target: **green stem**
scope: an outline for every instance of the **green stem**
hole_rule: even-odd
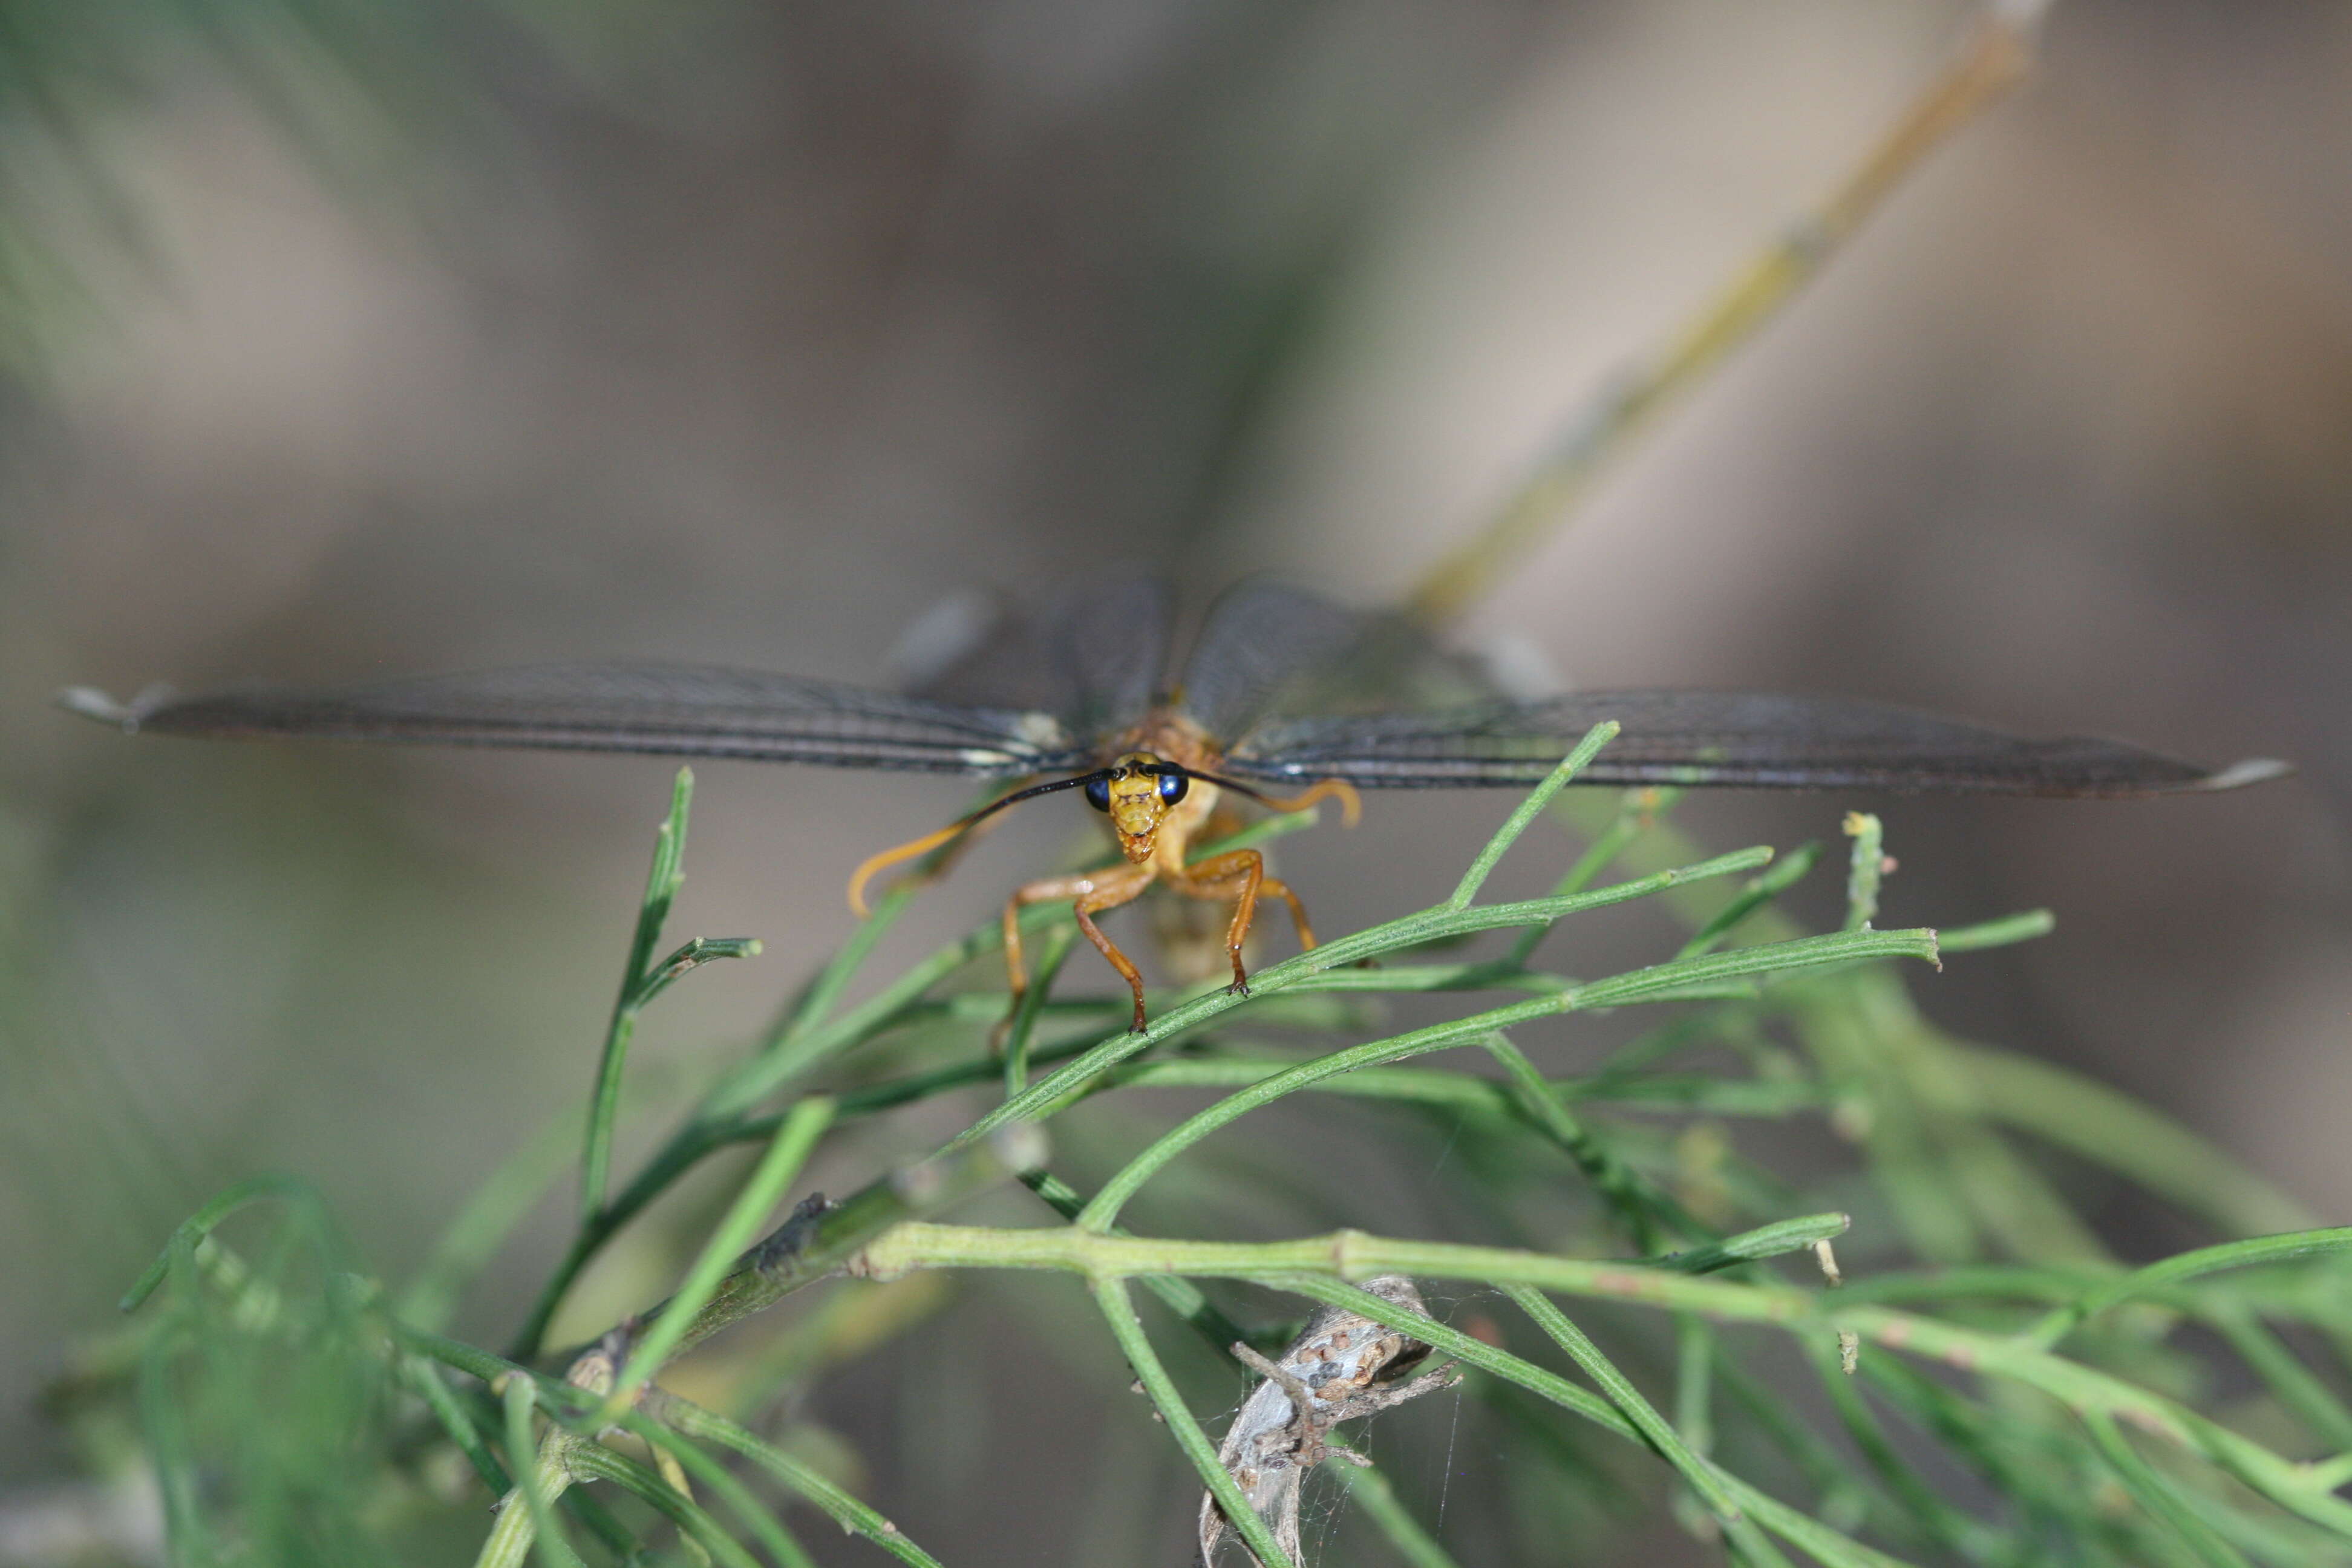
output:
[[[1690,1452],[1703,1458],[1712,1455],[1715,1444],[1714,1368],[1719,1341],[1711,1324],[1687,1313],[1675,1315],[1676,1356],[1674,1426]]]
[[[418,1395],[453,1443],[467,1458],[479,1479],[496,1495],[509,1490],[512,1482],[504,1462],[486,1441],[446,1384],[439,1367],[425,1356],[410,1350],[402,1352],[403,1378]]]
[[[1874,814],[1851,811],[1844,819],[1843,829],[1853,840],[1850,857],[1844,930],[1867,929],[1877,914],[1879,895],[1885,868],[1883,824]]]
[[[774,1030],[763,1050],[772,1053],[791,1050],[822,1025],[879,942],[893,929],[926,884],[927,879],[919,875],[904,879],[888,889],[797,999],[789,1017]]]
[[[1443,908],[1456,910],[1466,909],[1503,856],[1566,784],[1620,732],[1621,727],[1614,720],[1598,722],[1541,783],[1527,795],[1478,854]]]
[[[262,1173],[236,1182],[208,1201],[176,1227],[162,1251],[117,1303],[121,1312],[134,1312],[166,1279],[175,1257],[189,1253],[217,1226],[240,1209],[271,1197],[310,1212],[314,1219],[324,1220],[324,1212],[315,1189],[297,1177],[275,1173]]]
[[[1036,961],[1035,969],[1009,1024],[1003,1047],[1003,1071],[1007,1099],[1018,1095],[1026,1085],[1030,1048],[1037,1020],[1075,942],[1076,926],[1055,928]]]
[[[706,1098],[696,1121],[706,1124],[738,1116],[821,1062],[880,1030],[938,984],[980,957],[1002,948],[1001,927],[993,920],[932,952],[870,998],[827,1022],[792,1031],[727,1074]],[[1023,911],[1018,923],[1024,933],[1042,930],[1058,919],[1067,919],[1066,910],[1041,904]],[[868,922],[869,928],[894,917],[904,905],[893,903],[896,894],[887,898]]]
[[[1349,1500],[1360,1507],[1410,1568],[1459,1568],[1454,1561],[1402,1503],[1385,1475],[1376,1468],[1343,1464],[1332,1467],[1344,1479]]]
[[[581,1210],[583,1225],[591,1222],[604,1202],[613,1125],[616,1118],[626,1053],[644,1002],[647,973],[670,908],[682,883],[682,854],[694,783],[691,767],[681,767],[676,778],[669,815],[659,828],[626,963],[602,1050],[592,1095],[583,1150]]]
[[[2028,910],[1967,926],[1940,930],[1941,949],[1947,953],[1979,951],[2014,944],[2045,936],[2055,929],[2055,917],[2048,909]]]
[[[1261,971],[1251,979],[1254,994],[1276,994],[1305,978],[1439,938],[1516,926],[1546,924],[1579,911],[1638,899],[1685,882],[1748,869],[1770,858],[1770,849],[1759,847],[1587,893],[1457,910],[1430,910],[1340,938]],[[1120,1061],[1253,999],[1219,990],[1164,1013],[1143,1032],[1114,1036],[994,1110],[957,1138],[961,1143],[1011,1120],[1034,1117]],[[1594,986],[1612,987],[1595,1006],[1644,999],[1641,980],[1658,972],[1640,971]],[[1676,968],[1676,977],[1696,983],[1718,976],[1699,967],[1734,955],[1720,955]],[[1593,993],[1590,985],[1554,999],[1559,1011],[1573,1004],[1569,997]],[[1718,973],[1726,976],[1754,972],[1732,963]],[[1923,945],[1916,942],[1873,952],[1913,951]],[[1914,933],[1929,949],[1933,933]]]
[[[1808,1347],[1820,1383],[1853,1447],[1886,1489],[1918,1536],[1962,1558],[1983,1560],[1984,1527],[1939,1496],[1889,1437],[1885,1426],[1865,1400],[1854,1376],[1843,1368],[1837,1349],[1818,1343]]]
[[[1714,1467],[1692,1448],[1591,1339],[1538,1290],[1523,1284],[1504,1287],[1504,1290],[1540,1329],[1562,1348],[1658,1455],[1678,1471],[1719,1522],[1727,1526],[1742,1521],[1744,1514]]]
[[[1817,1085],[1797,1079],[1722,1079],[1698,1074],[1612,1074],[1546,1080],[1550,1090],[1569,1101],[1734,1116],[1780,1117],[1822,1108],[1824,1100]],[[1400,1068],[1366,1068],[1311,1086],[1318,1091],[1399,1100],[1519,1117],[1525,1110],[1505,1084],[1460,1073]],[[1297,1066],[1296,1058],[1261,1058],[1234,1056],[1183,1056],[1120,1065],[1100,1075],[1084,1093],[1096,1094],[1118,1088],[1241,1088]],[[996,1077],[997,1065],[982,1058],[838,1093],[839,1115],[845,1119],[887,1110]],[[766,1116],[738,1122],[728,1141],[762,1143],[773,1135],[782,1116]],[[1090,1039],[1031,1054],[1032,1066],[1054,1066],[1078,1057],[1096,1043]]]
[[[2162,1396],[2008,1336],[1980,1332],[1933,1319],[1874,1307],[1835,1310],[1832,1321],[1871,1343],[1932,1359],[1978,1375],[2009,1379],[2047,1395],[2079,1414],[2105,1413],[2201,1457],[2281,1506],[2345,1540],[2352,1541],[2352,1505],[2328,1496],[2311,1494],[2296,1466],[2251,1440]]]
[[[918,1568],[940,1568],[936,1559],[906,1538],[890,1521],[809,1467],[724,1416],[656,1388],[647,1394],[643,1407],[648,1417],[685,1436],[713,1442],[743,1455],[828,1515],[846,1531],[864,1536],[884,1551]]]
[[[677,1179],[711,1152],[733,1141],[730,1124],[698,1117],[690,1119],[667,1142],[622,1194],[577,1231],[569,1248],[543,1287],[510,1349],[519,1361],[537,1354],[552,1318],[582,1270],[621,1227],[661,1194]]]
[[[1549,1093],[1569,1102],[1703,1112],[1712,1115],[1780,1117],[1821,1108],[1823,1100],[1816,1086],[1798,1080],[1718,1079],[1696,1074],[1545,1079]],[[1528,1108],[1508,1085],[1463,1073],[1403,1068],[1370,1068],[1308,1086],[1316,1091],[1402,1101],[1524,1118]],[[1121,1065],[1098,1079],[1097,1088],[1239,1088],[1257,1083],[1298,1065],[1293,1060],[1189,1057]],[[855,1097],[855,1091],[843,1097],[845,1108]]]
[[[2085,1428],[2118,1479],[2148,1514],[2185,1542],[2207,1568],[2252,1568],[2247,1559],[2179,1499],[2175,1482],[2159,1475],[2131,1444],[2111,1415],[2095,1411],[2084,1416]]]
[[[2238,1303],[2208,1300],[2200,1302],[2198,1315],[2214,1328],[2288,1409],[2294,1412],[2321,1441],[2340,1448],[2352,1447],[2352,1412],[2322,1381],[2307,1370],[2249,1308]]]
[[[1253,1342],[1256,1338],[1232,1320],[1189,1280],[1173,1275],[1147,1275],[1140,1278],[1144,1288],[1196,1331],[1214,1353],[1220,1365],[1245,1377],[1248,1373],[1230,1354],[1230,1347],[1237,1342]],[[1053,1173],[1041,1170],[1025,1173],[1021,1179],[1045,1202],[1067,1219],[1075,1220],[1086,1206],[1087,1199]],[[1127,1236],[1126,1230],[1114,1226],[1111,1234]]]
[[[2053,1348],[2083,1321],[2133,1297],[2213,1272],[2352,1249],[2352,1227],[2335,1227],[2237,1241],[2180,1254],[2143,1268],[2053,1312],[2020,1337],[2021,1342],[2043,1350]]]
[[[1722,944],[1738,926],[1758,911],[1776,900],[1780,893],[1810,873],[1822,857],[1822,845],[1811,841],[1785,855],[1747,883],[1687,941],[1676,957],[1689,957],[1708,952]],[[1949,946],[1949,933],[1945,934],[1944,942]]]
[[[1682,792],[1676,790],[1636,789],[1622,794],[1616,814],[1593,837],[1588,847],[1554,888],[1554,894],[1563,896],[1581,891],[1591,881],[1617,859],[1652,824],[1658,814],[1670,808]],[[1524,931],[1510,949],[1506,962],[1515,967],[1525,965],[1549,933],[1549,928],[1539,927]]]
[[[1647,1260],[1655,1266],[1692,1274],[1702,1274],[1798,1251],[1845,1233],[1852,1226],[1849,1215],[1833,1212],[1780,1221],[1684,1251]]]
[[[2212,1144],[2118,1089],[2038,1058],[1983,1046],[1956,1044],[1948,1048],[1990,1117],[2092,1163],[2120,1173],[2148,1190],[2200,1215],[2229,1234],[2255,1235],[2315,1228],[2318,1216],[2273,1184],[2249,1171]]]
[[[2352,1540],[2352,1504],[2312,1492],[2303,1468],[2165,1397],[2006,1336],[1983,1332],[1926,1317],[1832,1299],[1826,1326],[1819,1295],[1779,1285],[1749,1285],[1685,1276],[1641,1265],[1565,1258],[1507,1249],[1382,1238],[1346,1230],[1297,1241],[1253,1244],[1115,1237],[1071,1227],[1032,1231],[996,1231],[911,1223],[899,1226],[866,1248],[866,1269],[880,1279],[918,1268],[1060,1268],[1098,1282],[1155,1272],[1251,1279],[1348,1306],[1378,1321],[1397,1322],[1395,1310],[1337,1281],[1393,1272],[1467,1279],[1686,1310],[1725,1321],[1834,1327],[1883,1348],[1938,1360],[1961,1371],[2013,1381],[2078,1412],[2105,1411],[2204,1458],[2288,1510],[2347,1540]],[[1442,1341],[1415,1320],[1411,1331],[1446,1349],[1465,1336]],[[1461,1359],[1482,1365],[1476,1354],[1462,1349]],[[1782,1539],[1796,1539],[1759,1515]]]
[[[2306,1482],[2314,1490],[2332,1492],[2352,1483],[2352,1450],[2326,1460],[2311,1463],[2305,1467]]]
[[[671,1340],[667,1355],[682,1354],[711,1335],[842,1268],[859,1250],[906,1221],[940,1211],[1044,1161],[1043,1135],[1026,1129],[1010,1131],[980,1146],[950,1152],[892,1172],[836,1204],[821,1209],[810,1203],[740,1258],[718,1247],[707,1247],[705,1255],[732,1260],[732,1268],[708,1289],[706,1299],[690,1311],[680,1310],[685,1292],[646,1313],[663,1338]],[[773,1183],[779,1190],[798,1164],[785,1134],[793,1130],[790,1121],[778,1135],[773,1165],[786,1173]],[[812,1111],[791,1142],[803,1145],[817,1134],[826,1112]],[[756,1219],[773,1201],[750,1210]],[[632,1356],[632,1369],[644,1357]]]
[[[1662,1224],[1672,1224],[1692,1234],[1705,1234],[1669,1196],[1652,1188],[1600,1146],[1521,1050],[1499,1031],[1490,1031],[1480,1042],[1504,1068],[1515,1100],[1523,1116],[1543,1130],[1569,1154],[1622,1226],[1637,1251],[1646,1254],[1657,1251]]]
[[[1480,1040],[1492,1032],[1571,1010],[1616,1005],[1674,995],[1689,984],[1853,960],[1862,954],[1933,956],[1934,932],[1847,932],[1699,956],[1590,983],[1554,996],[1521,1003],[1317,1058],[1252,1086],[1211,1106],[1155,1141],[1107,1183],[1076,1223],[1097,1231],[1108,1227],[1137,1189],[1179,1153],[1245,1113],[1320,1079]],[[1031,1091],[1038,1096],[1102,1058],[1101,1071],[1117,1060],[1115,1041],[1058,1071]],[[999,1121],[1024,1103],[1016,1099],[994,1114]]]
[[[955,970],[1002,943],[1001,928],[992,921],[930,954],[870,1000],[831,1023],[786,1037],[727,1075],[621,1194],[583,1224],[519,1331],[512,1350],[519,1358],[536,1353],[549,1323],[581,1271],[618,1230],[709,1152],[734,1140],[751,1106],[808,1068],[887,1026]],[[1600,890],[1464,910],[1433,910],[1359,932],[1262,971],[1253,980],[1259,995],[1276,994],[1310,977],[1423,942],[1520,925],[1541,926],[1573,913],[1643,897],[1687,882],[1752,868],[1770,859],[1770,849],[1759,847],[1661,872]],[[1144,1035],[1117,1034],[1008,1100],[957,1138],[963,1144],[1015,1118],[1033,1116],[1118,1062],[1250,1000],[1217,990],[1160,1015]],[[1264,839],[1313,819],[1311,812],[1256,823],[1227,844]],[[1020,917],[1024,929],[1040,929],[1064,915],[1039,905]]]
[[[761,1568],[754,1557],[725,1532],[712,1517],[656,1473],[598,1443],[582,1439],[569,1453],[568,1463],[581,1479],[613,1480],[672,1521],[686,1539],[703,1549],[713,1560],[730,1568]]]
[[[1224,1466],[1151,1347],[1122,1279],[1107,1278],[1095,1281],[1092,1290],[1111,1332],[1178,1445],[1197,1471],[1229,1524],[1265,1568],[1296,1568]]]
[[[569,1486],[572,1477],[562,1456],[560,1435],[551,1430],[546,1444],[534,1443],[531,1417],[536,1405],[536,1386],[528,1376],[509,1379],[504,1397],[508,1467],[516,1480],[477,1563],[477,1568],[519,1568],[535,1542],[543,1568],[563,1568],[579,1561],[562,1537],[550,1506]]]
[[[489,1260],[505,1238],[521,1223],[562,1170],[567,1155],[581,1135],[582,1113],[576,1106],[548,1123],[485,1179],[446,1226],[411,1280],[398,1297],[395,1311],[404,1321],[424,1327],[440,1327],[454,1310],[463,1288]]]
[[[1551,1016],[1557,1010],[1549,1002],[1523,1003],[1329,1055],[1267,1078],[1208,1107],[1154,1141],[1106,1183],[1075,1222],[1082,1229],[1108,1231],[1132,1195],[1180,1153],[1252,1110],[1327,1077],[1473,1043],[1507,1025]]]
[[[681,1469],[722,1499],[759,1540],[780,1568],[816,1568],[816,1563],[772,1510],[726,1468],[673,1430],[633,1414],[624,1417],[622,1424],[658,1452],[668,1455]]]
[[[1101,1280],[1161,1273],[1255,1280],[1291,1289],[1306,1276],[1356,1279],[1390,1272],[1466,1279],[1495,1285],[1525,1283],[1564,1293],[1686,1310],[1726,1320],[1788,1323],[1812,1320],[1818,1310],[1814,1293],[1786,1286],[1738,1283],[1692,1276],[1637,1262],[1570,1258],[1515,1249],[1380,1237],[1349,1228],[1286,1242],[1248,1243],[1111,1236],[1070,1226],[1003,1230],[918,1222],[899,1225],[864,1247],[863,1269],[872,1278],[887,1279],[918,1268],[984,1268],[1062,1270]]]
[[[834,1101],[820,1096],[802,1100],[788,1113],[753,1175],[742,1187],[670,1301],[665,1305],[631,1353],[613,1390],[608,1408],[615,1417],[680,1348],[729,1268],[738,1266],[762,1222],[800,1172],[835,1115]]]

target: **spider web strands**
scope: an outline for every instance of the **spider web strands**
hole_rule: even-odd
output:
[[[1570,518],[1611,463],[1622,456],[1662,413],[1702,384],[1819,277],[1843,247],[1925,158],[2021,80],[2032,61],[2034,29],[2048,2],[1989,5],[1964,49],[1915,99],[1823,204],[1800,218],[1743,267],[1651,363],[1605,387],[1538,460],[1477,536],[1442,560],[1404,599],[1405,614],[1423,627],[1441,627],[1456,620]]]
[[[1092,1284],[1094,1297],[1110,1331],[1181,1450],[1201,1477],[1228,1524],[1265,1568],[1297,1568],[1230,1473],[1153,1349],[1123,1279],[1104,1277]]]
[[[1349,1498],[1373,1523],[1410,1568],[1460,1568],[1456,1561],[1426,1531],[1396,1495],[1393,1487],[1376,1466],[1341,1465],[1338,1472],[1346,1485]]]
[[[1720,1525],[1729,1528],[1745,1522],[1745,1516],[1713,1465],[1692,1448],[1597,1345],[1540,1291],[1525,1285],[1508,1285],[1503,1291],[1549,1337],[1562,1348],[1662,1458],[1676,1468]]]
[[[1241,1342],[1231,1342],[1223,1351],[1259,1377],[1230,1421],[1217,1458],[1243,1489],[1250,1507],[1271,1524],[1277,1542],[1295,1556],[1300,1549],[1300,1507],[1306,1473],[1331,1459],[1362,1463],[1361,1457],[1330,1439],[1339,1426],[1458,1384],[1460,1373],[1448,1368],[1414,1375],[1426,1355],[1426,1346],[1340,1309],[1327,1307],[1316,1311],[1279,1353],[1263,1353]],[[1213,1563],[1229,1522],[1213,1497],[1204,1497],[1196,1517],[1202,1561]],[[1425,1306],[1409,1277],[1389,1276],[1364,1280],[1364,1289],[1425,1314]]]

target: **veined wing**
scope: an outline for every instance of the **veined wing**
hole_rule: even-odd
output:
[[[1888,705],[1836,698],[1677,690],[1585,692],[1534,703],[1274,721],[1243,740],[1221,768],[1242,780],[1280,784],[1339,777],[1360,787],[1523,786],[1540,780],[1595,722],[1615,719],[1623,730],[1580,777],[1590,784],[1847,789],[2064,796],[2126,796],[2230,788],[2280,775],[2285,764],[2259,760],[2216,771],[2120,743],[2091,739],[2032,740]]]
[[[253,687],[183,697],[155,692],[123,705],[84,687],[60,693],[59,702],[77,712],[142,732],[223,737],[278,736],[678,754],[1008,777],[1081,766],[1087,757],[1050,714],[947,703],[761,672],[708,667],[648,664],[575,664],[418,678],[319,689]]]
[[[907,674],[908,689],[925,699],[1052,714],[1072,738],[1097,739],[1131,725],[1146,712],[1165,668],[1171,597],[1164,582],[1131,574],[1071,592],[1044,615],[1029,613],[985,594],[969,591],[951,596],[918,619],[893,656]]]
[[[1214,737],[1239,737],[1270,714],[1323,699],[1322,688],[1366,628],[1366,617],[1309,593],[1276,582],[1254,579],[1227,589],[1211,607],[1184,665],[1178,688],[1181,709]]]
[[[1071,694],[1062,713],[1072,734],[1093,740],[1132,724],[1144,715],[1164,674],[1173,596],[1165,581],[1139,574],[1067,596],[1047,629],[1047,652]]]

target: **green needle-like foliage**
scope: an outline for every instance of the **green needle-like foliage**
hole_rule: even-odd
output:
[[[2108,1089],[1937,1030],[1916,1008],[1895,965],[2040,935],[2040,911],[1948,932],[1875,930],[1885,828],[1854,816],[1844,929],[1807,934],[1775,907],[1820,852],[1706,854],[1677,839],[1658,793],[1599,813],[1557,792],[1610,736],[1604,725],[1511,816],[1441,901],[1259,969],[1246,996],[1208,988],[1157,997],[1149,1030],[1129,1034],[1122,994],[1054,995],[1051,961],[1007,1027],[999,996],[955,987],[992,973],[993,920],[877,984],[864,972],[921,885],[903,882],[799,992],[772,1036],[717,1073],[637,1169],[607,1182],[636,1015],[667,984],[746,942],[689,942],[657,963],[685,847],[687,780],[664,827],[611,1027],[578,1112],[520,1145],[404,1289],[389,1290],[346,1254],[322,1203],[296,1179],[254,1177],[192,1215],[126,1298],[133,1329],[104,1356],[135,1409],[179,1563],[446,1561],[423,1544],[452,1494],[503,1503],[466,1545],[480,1564],[814,1562],[799,1531],[822,1519],[877,1561],[954,1562],[955,1539],[921,1544],[750,1413],[919,1325],[942,1299],[803,1315],[745,1401],[683,1398],[657,1380],[714,1332],[754,1333],[782,1298],[971,1271],[1068,1277],[1068,1309],[1150,1401],[1170,1455],[1269,1566],[1284,1550],[1219,1461],[1217,1425],[1247,1373],[1227,1358],[1236,1340],[1277,1352],[1307,1311],[1332,1305],[1404,1331],[1465,1368],[1460,1415],[1484,1434],[1447,1468],[1495,1510],[1434,1510],[1406,1417],[1378,1434],[1375,1468],[1307,1476],[1309,1507],[1343,1510],[1339,1560],[1437,1565],[1545,1552],[1570,1527],[1598,1557],[1612,1528],[1666,1511],[1732,1564],[2352,1564],[2349,1231],[2322,1229],[2212,1149]],[[551,1357],[541,1343],[585,1265],[683,1179],[739,1143],[762,1150],[692,1240],[671,1297]],[[507,1355],[445,1337],[440,1327],[471,1272],[489,1266],[575,1146],[586,1178],[574,1236]],[[1424,1237],[1263,1134],[1273,1115],[1335,1119],[1412,1162],[1433,1124],[1451,1140],[1431,1201],[1458,1229]],[[2212,1243],[2132,1270],[2116,1262],[2020,1140],[2048,1142],[2198,1213]],[[1537,966],[1542,937],[1590,911],[1644,898],[1666,901],[1690,933],[1652,965],[1587,978]],[[761,1240],[808,1162],[877,1117],[961,1127],[835,1203],[806,1197]],[[1489,872],[1540,823],[1580,819],[1588,845],[1543,899],[1479,902]],[[1833,1190],[1732,1142],[1729,1121],[1806,1129],[1855,1154]],[[1591,1014],[1664,1006],[1661,1021],[1574,1077],[1542,1063]],[[945,1224],[944,1212],[1016,1176],[1045,1202],[1012,1225]],[[1395,1272],[1421,1281],[1429,1317],[1357,1286]],[[1024,911],[1046,954],[1067,951],[1067,910]],[[1327,1215],[1321,1231],[1266,1240],[1294,1211]],[[1390,1026],[1381,1010],[1406,997],[1427,1022]],[[1246,836],[1262,843],[1307,819],[1273,818]]]

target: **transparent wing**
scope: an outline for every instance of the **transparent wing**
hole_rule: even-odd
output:
[[[184,697],[157,691],[123,705],[85,688],[59,694],[63,706],[139,731],[202,736],[278,736],[677,754],[1004,776],[1080,766],[1087,755],[1046,713],[962,706],[755,671],[656,664],[582,664],[418,678],[324,689],[253,687]]]
[[[1070,734],[1097,738],[1131,725],[1148,710],[1162,678],[1167,659],[1172,595],[1165,582],[1149,575],[1133,575],[1065,598],[1046,631],[1046,658],[1063,677],[1070,695],[1060,713]]]
[[[1230,588],[1215,601],[1202,625],[1183,669],[1177,691],[1182,709],[1213,736],[1232,739],[1244,734],[1276,710],[1320,705],[1321,688],[1366,631],[1367,618],[1318,596],[1277,583],[1253,580]]]
[[[1181,707],[1209,733],[1230,743],[1244,741],[1255,729],[1289,716],[1353,714],[1468,702],[1494,697],[1494,683],[1472,660],[1446,653],[1399,615],[1350,609],[1298,588],[1262,579],[1235,585],[1215,602],[1196,639],[1178,688]]]
[[[1034,617],[984,594],[964,593],[943,601],[912,627],[893,659],[908,671],[909,689],[925,698],[971,705],[1050,712],[1071,736],[1089,740],[1128,727],[1144,715],[1165,668],[1171,597],[1162,581],[1133,574],[1069,594],[1047,615]]]
[[[2031,740],[1892,706],[1836,698],[1675,690],[1580,693],[1530,704],[1499,703],[1435,711],[1297,719],[1265,724],[1225,760],[1222,770],[1242,779],[1281,784],[1336,777],[1363,787],[1524,786],[1541,779],[1595,722],[1613,718],[1623,730],[1581,777],[1591,784],[1847,789],[2067,796],[2126,796],[2236,787],[2288,772],[2280,763],[2252,762],[2218,772],[2120,743],[2089,739]]]

